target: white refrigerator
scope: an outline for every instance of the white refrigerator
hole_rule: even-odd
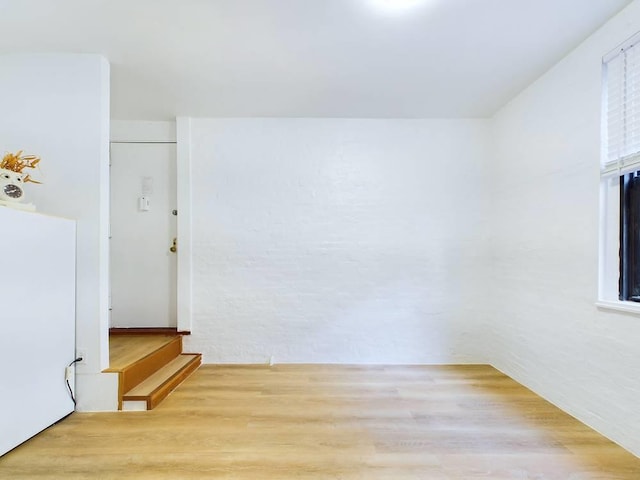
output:
[[[74,405],[66,381],[66,368],[75,358],[75,289],[76,227],[74,221],[0,206],[0,455],[4,454],[72,412]],[[69,378],[70,386],[73,390],[73,378]]]

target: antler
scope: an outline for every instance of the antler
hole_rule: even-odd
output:
[[[25,168],[35,169],[41,159],[37,156],[33,155],[23,155],[21,150],[14,154],[10,153],[6,154],[0,162],[0,169],[4,169],[16,172],[22,174]],[[23,181],[25,182],[38,183],[42,183],[31,179],[30,175],[26,175]]]

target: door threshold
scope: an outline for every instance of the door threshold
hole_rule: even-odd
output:
[[[135,327],[131,328],[113,327],[109,329],[109,335],[171,335],[175,336],[180,335],[190,335],[191,331],[179,331],[174,327]]]

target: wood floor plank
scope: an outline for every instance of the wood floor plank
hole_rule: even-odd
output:
[[[489,366],[369,367],[316,365],[274,366],[216,366],[204,365],[153,411],[136,413],[74,414],[0,459],[0,478],[25,479],[245,479],[438,480],[487,480],[639,480],[640,460]]]

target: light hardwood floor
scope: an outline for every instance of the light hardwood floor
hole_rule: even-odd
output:
[[[0,459],[0,478],[15,479],[351,479],[506,480],[640,480],[640,460],[489,366],[375,367],[319,366],[259,366],[229,367],[203,366],[154,411],[138,413],[75,414]]]

